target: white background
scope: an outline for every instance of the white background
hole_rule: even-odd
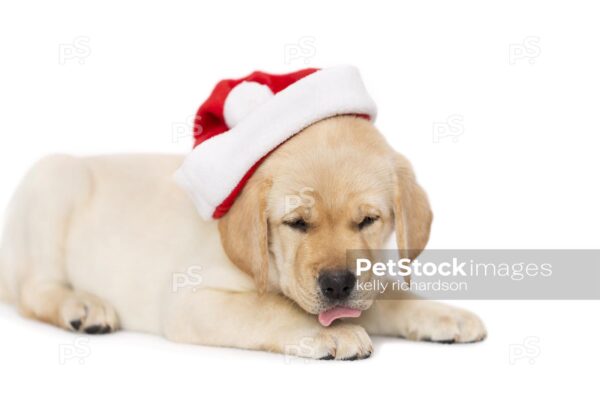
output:
[[[378,126],[393,145],[411,160],[436,214],[429,248],[599,248],[598,175],[600,64],[598,10],[594,1],[538,1],[469,2],[315,1],[251,1],[231,2],[148,2],[20,1],[0,5],[0,157],[1,167],[0,206],[4,207],[20,177],[34,160],[47,153],[186,152],[192,147],[188,130],[195,110],[219,79],[243,76],[256,69],[282,73],[310,66],[329,66],[347,63],[358,66],[379,108]],[[490,337],[481,344],[450,346],[376,338],[373,358],[358,362],[307,362],[264,353],[171,344],[161,338],[126,332],[75,342],[77,336],[19,317],[12,308],[0,304],[0,398],[14,398],[208,398],[234,394],[259,398],[355,397],[360,398],[494,398],[557,397],[598,398],[599,312],[598,302],[474,301],[463,304],[485,319]],[[510,359],[510,346],[521,344],[533,337],[532,358]],[[59,352],[76,344],[83,350],[81,359],[60,360]]]

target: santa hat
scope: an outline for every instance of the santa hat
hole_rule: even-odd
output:
[[[194,125],[195,147],[175,174],[176,181],[188,192],[200,214],[205,220],[221,218],[228,211],[248,180],[266,157],[281,144],[310,125],[326,118],[338,115],[359,115],[374,120],[376,115],[376,105],[368,94],[357,69],[351,66],[342,66],[323,69],[306,69],[283,75],[273,75],[258,71],[240,79],[219,81],[210,96],[199,108]]]

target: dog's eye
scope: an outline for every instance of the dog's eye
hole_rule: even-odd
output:
[[[377,220],[380,218],[377,216],[366,216],[358,225],[358,229],[361,230],[371,225]]]
[[[293,229],[303,232],[307,231],[309,227],[309,224],[303,219],[300,218],[289,221],[284,221],[284,224],[288,226]]]

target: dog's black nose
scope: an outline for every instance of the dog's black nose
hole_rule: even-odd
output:
[[[357,280],[353,273],[345,269],[337,269],[322,272],[319,276],[318,281],[321,290],[324,296],[332,300],[342,300],[347,298],[351,293]]]

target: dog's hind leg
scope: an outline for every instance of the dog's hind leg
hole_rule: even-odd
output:
[[[84,162],[80,159],[64,156],[51,156],[42,160],[31,169],[16,192],[10,206],[2,246],[2,275],[7,286],[12,289],[12,297],[22,314],[66,329],[94,333],[106,333],[117,328],[117,317],[112,307],[94,295],[78,291],[70,286],[66,268],[67,239],[69,232],[69,221],[80,206],[89,200],[92,188],[92,179]]]
[[[21,295],[19,301],[19,309],[23,315],[52,324],[68,330],[79,331],[91,334],[97,334],[108,333],[118,328],[118,318],[113,308],[101,299],[91,294],[74,290],[67,286],[58,282],[38,281],[34,279],[24,284],[21,290]]]

